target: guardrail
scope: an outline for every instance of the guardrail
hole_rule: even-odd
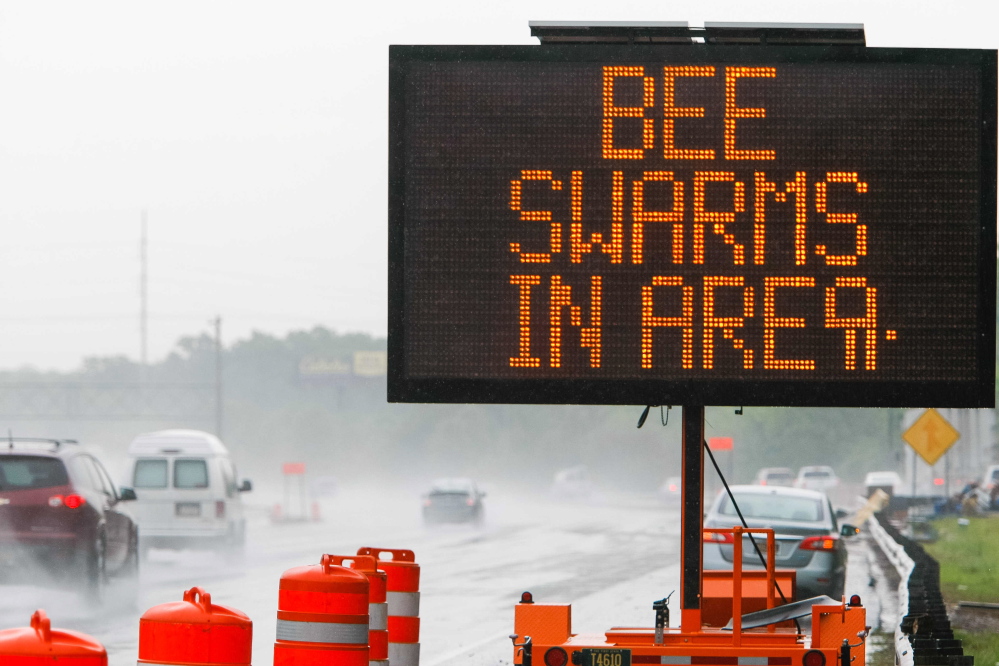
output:
[[[868,524],[876,542],[900,575],[898,594],[900,615],[895,631],[896,664],[900,666],[974,666],[974,657],[963,653],[962,642],[954,637],[940,588],[939,563],[928,554],[920,544],[903,535],[879,512]]]

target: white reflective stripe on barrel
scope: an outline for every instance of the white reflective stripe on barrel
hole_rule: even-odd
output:
[[[373,603],[369,604],[369,630],[387,630],[388,604],[383,602],[378,603]]]
[[[390,666],[418,666],[419,662],[420,643],[393,643],[389,642],[389,658]]]
[[[327,623],[319,622],[303,622],[277,619],[276,639],[284,641],[345,644],[360,644],[367,645],[369,628],[367,624]]]
[[[387,659],[383,660],[371,660],[368,662],[369,666],[390,666],[390,661]]]
[[[183,666],[189,662],[166,663],[137,660],[137,666]],[[387,662],[382,666],[388,666]],[[250,666],[250,664],[246,664],[246,666]]]
[[[419,617],[420,592],[387,592],[388,615],[398,617]]]

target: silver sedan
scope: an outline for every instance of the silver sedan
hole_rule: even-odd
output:
[[[857,529],[850,525],[840,525],[827,496],[821,492],[796,488],[750,485],[731,486],[733,495],[750,528],[771,528],[775,530],[776,569],[796,569],[797,598],[802,599],[825,594],[837,600],[843,595],[847,555],[845,545],[841,537],[856,534]],[[733,557],[732,535],[707,533],[705,537],[703,552],[703,566],[705,570],[731,569]],[[722,492],[717,497],[705,520],[704,527],[729,528],[740,524],[738,514],[727,494]],[[743,569],[761,569],[765,567],[748,536],[743,536]],[[766,557],[766,539],[759,535],[754,535],[762,553]]]

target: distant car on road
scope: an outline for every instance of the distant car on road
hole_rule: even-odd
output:
[[[484,518],[484,507],[482,501],[485,495],[470,478],[444,478],[434,481],[429,492],[423,496],[423,519],[426,524],[445,523],[470,523],[481,524]]]
[[[777,486],[790,486],[794,485],[795,475],[791,469],[786,467],[767,467],[759,470],[753,482],[758,485]]]
[[[568,500],[589,500],[593,498],[595,489],[587,467],[583,465],[578,465],[560,470],[554,476],[550,491],[551,496],[557,499]]]
[[[664,483],[660,486],[659,491],[660,497],[668,501],[672,501],[677,502],[681,500],[682,494],[682,480],[680,476],[671,476],[666,479]]]
[[[799,469],[798,475],[793,485],[798,488],[827,492],[839,485],[839,479],[832,468],[828,466],[806,466]]]
[[[980,487],[988,491],[992,489],[997,484],[999,484],[999,465],[994,464],[987,467]]]
[[[123,504],[136,498],[131,488],[117,489],[97,457],[72,440],[24,438],[8,438],[0,450],[0,582],[23,582],[26,562],[38,563],[57,581],[82,584],[85,593],[99,602],[110,574],[134,578],[138,572],[138,528],[127,512],[123,511]]]
[[[865,496],[870,497],[875,491],[880,489],[890,496],[899,492],[902,488],[903,483],[898,473],[893,471],[877,471],[867,473],[864,480]]]
[[[749,527],[754,528],[767,527],[775,530],[776,567],[796,569],[797,598],[802,599],[825,594],[835,599],[842,597],[845,582],[847,553],[845,543],[840,537],[856,534],[856,527],[840,524],[828,498],[824,493],[805,489],[752,485],[731,486],[731,491]],[[731,569],[733,560],[733,536],[726,534],[707,534],[703,546],[704,570]],[[729,528],[740,524],[738,514],[727,494],[722,492],[717,497],[704,522],[704,527]],[[764,565],[746,535],[743,548],[743,569],[764,569]],[[765,538],[755,537],[762,553],[766,555]]]
[[[330,475],[323,475],[315,478],[311,481],[310,486],[311,492],[313,497],[322,498],[335,497],[339,490],[339,483],[337,477]]]

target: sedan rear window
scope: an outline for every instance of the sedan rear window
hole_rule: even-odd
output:
[[[53,458],[33,456],[0,456],[0,490],[15,490],[45,488],[68,485],[69,481],[64,464],[61,460]]]
[[[742,495],[736,494],[736,500],[744,516],[750,518],[771,519],[810,522],[817,522],[823,520],[824,514],[821,501],[805,497],[796,497],[778,494],[748,494]],[[728,497],[724,497],[718,512],[723,515],[738,515]]]
[[[208,488],[208,474],[206,462],[202,459],[183,459],[174,461],[174,487],[187,489],[194,488]]]
[[[165,459],[138,459],[136,463],[134,472],[133,485],[136,488],[166,488],[168,479],[167,468],[169,462]]]

